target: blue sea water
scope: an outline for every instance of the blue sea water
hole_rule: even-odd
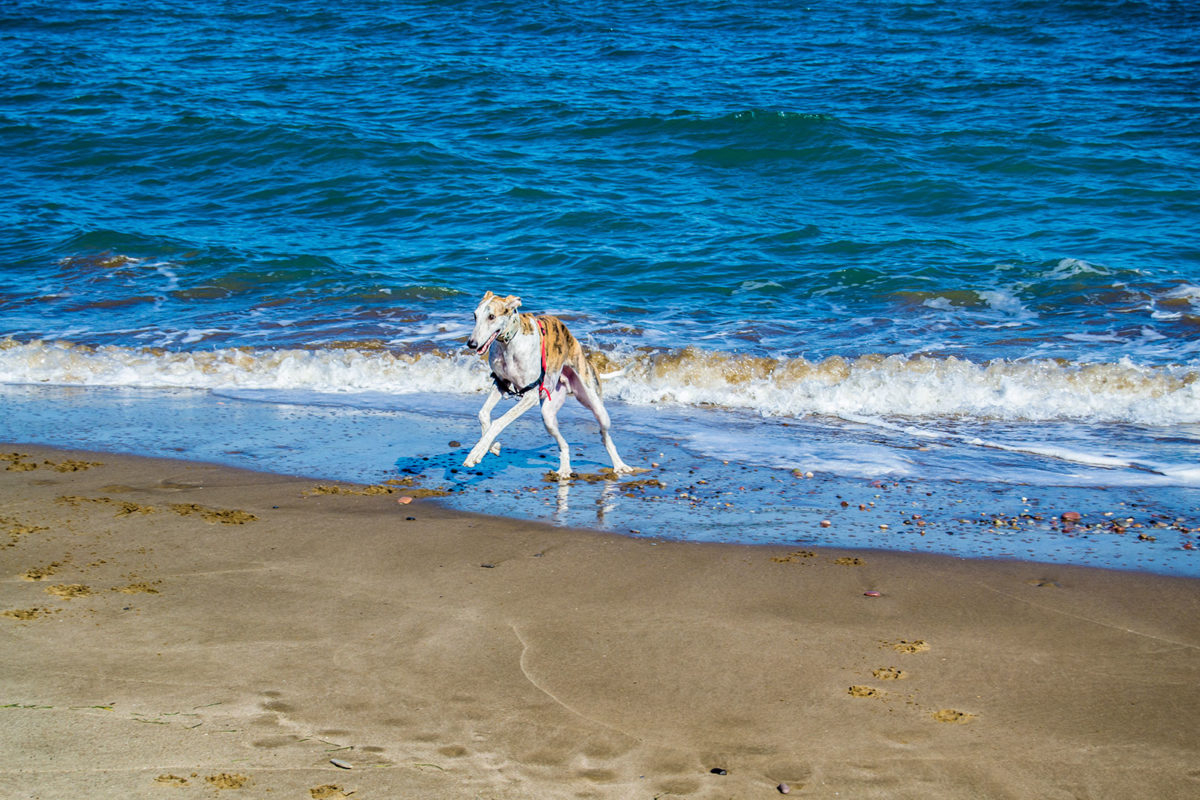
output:
[[[1063,494],[1100,522],[1133,504],[1172,522],[1172,535],[1128,545],[1159,553],[1142,568],[1200,574],[1190,546],[1200,513],[1200,6],[1163,0],[763,2],[287,2],[14,2],[0,8],[0,438],[207,458],[322,477],[371,480],[416,458],[456,486],[455,505],[668,536],[673,529],[740,541],[835,541],[812,523],[835,512],[795,494],[792,471],[811,472],[833,500],[849,491],[928,485],[934,495],[1004,492],[1015,517],[1034,495]],[[486,366],[463,348],[476,300],[486,290],[522,296],[525,310],[561,315],[602,362],[627,370],[604,387],[618,424],[617,441],[668,486],[661,496],[634,498],[576,486],[570,504],[528,499],[552,449],[534,414],[514,426],[515,456],[487,459],[472,478],[450,471],[478,430],[473,414],[488,383]],[[1000,555],[1118,565],[1140,558],[1071,549],[1046,527]],[[962,535],[871,541],[874,546],[992,555],[996,537]],[[589,470],[604,462],[586,416],[568,434]],[[771,502],[727,498],[747,481]]]

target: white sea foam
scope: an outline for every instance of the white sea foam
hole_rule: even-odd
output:
[[[738,288],[732,291],[732,295],[737,295],[754,292],[763,289],[779,289],[783,288],[781,284],[769,279],[753,279],[742,281]]]
[[[1063,338],[1073,341],[1088,343],[1121,343],[1127,341],[1124,337],[1113,334],[1098,334],[1076,333],[1065,334]]]
[[[822,415],[845,418],[973,418],[1021,421],[1072,420],[1160,425],[1200,422],[1200,371],[1187,367],[1144,367],[1129,362],[1082,364],[1049,360],[977,363],[952,357],[865,356],[851,361],[837,357],[820,361],[744,356],[692,348],[661,353],[595,354],[600,372],[626,371],[605,383],[605,394],[636,407],[664,404],[746,410],[769,416]],[[489,388],[488,367],[480,358],[464,352],[398,352],[380,347],[308,349],[237,348],[197,351],[78,346],[62,342],[0,340],[0,383],[225,389],[263,389],[347,393],[479,393]]]
[[[63,342],[32,342],[20,344],[10,341],[0,344],[0,382],[12,384],[42,384],[120,386],[151,388],[252,389],[296,390],[320,392],[458,392],[481,391],[487,384],[487,370],[476,357],[433,353],[406,355],[355,349],[255,349],[239,348],[189,352],[113,347],[87,348]]]
[[[1081,259],[1071,258],[1063,258],[1056,264],[1055,268],[1046,273],[1045,277],[1052,280],[1065,280],[1085,274],[1107,275],[1111,273],[1107,268],[1093,264]]]
[[[994,310],[1013,317],[1022,318],[1031,318],[1036,316],[1020,300],[1017,296],[1008,290],[1001,289],[978,291],[978,296]]]
[[[173,265],[168,262],[161,262],[150,265],[154,267],[156,272],[165,278],[167,282],[163,290],[167,292],[171,292],[177,290],[180,284],[178,274]]]
[[[1162,295],[1166,298],[1173,299],[1186,299],[1195,303],[1200,302],[1200,286],[1188,284],[1184,284]]]
[[[611,382],[611,393],[637,405],[664,402],[750,409],[771,415],[801,416],[815,414],[843,417],[970,417],[1010,420],[1078,420],[1164,424],[1200,421],[1200,377],[1194,370],[1142,367],[1126,361],[1113,364],[1073,364],[1050,360],[979,364],[955,358],[865,356],[852,361],[834,357],[818,363],[796,358],[778,361],[685,349],[635,363],[625,375]]]

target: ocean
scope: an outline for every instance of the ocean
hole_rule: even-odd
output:
[[[0,439],[205,460],[320,478],[371,482],[414,475],[456,507],[655,537],[912,550],[1200,575],[1200,127],[1200,6],[1164,0],[763,2],[287,2],[14,2],[0,13]],[[511,427],[501,455],[461,470],[489,381],[487,364],[464,346],[483,291],[520,295],[524,310],[561,316],[613,377],[604,383],[618,446],[642,483],[542,481],[557,452],[533,412]],[[607,463],[589,416],[576,406],[563,413],[576,467],[592,475]],[[869,537],[853,512],[884,518]]]

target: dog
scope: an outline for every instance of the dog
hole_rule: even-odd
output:
[[[559,447],[559,479],[569,479],[572,475],[569,446],[558,429],[557,414],[570,392],[592,412],[600,426],[601,440],[611,460],[614,474],[624,474],[636,471],[621,459],[609,433],[610,419],[602,400],[599,377],[589,362],[581,346],[562,321],[553,316],[517,312],[522,300],[515,296],[499,297],[488,290],[474,312],[475,325],[467,344],[480,355],[487,353],[492,372],[493,386],[478,415],[483,434],[462,464],[466,467],[476,466],[489,451],[498,455],[500,446],[496,439],[505,428],[539,401],[544,425]],[[515,406],[493,422],[490,413],[505,394],[519,397]]]

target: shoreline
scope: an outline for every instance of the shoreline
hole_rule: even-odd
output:
[[[477,428],[475,397],[368,397],[347,405],[347,398],[236,396],[209,392],[0,387],[9,414],[7,438],[51,446],[169,457],[282,474],[314,476],[369,484],[397,477],[412,477],[426,487],[447,490],[446,507],[638,536],[787,546],[877,549],[1081,565],[1200,577],[1200,492],[1191,487],[1099,483],[1011,481],[1001,475],[968,477],[979,465],[960,464],[999,450],[929,444],[923,459],[967,467],[963,475],[909,465],[899,474],[862,472],[862,465],[883,467],[927,448],[916,441],[875,441],[878,430],[735,417],[715,412],[686,423],[671,409],[646,415],[616,403],[611,410],[625,461],[651,470],[617,484],[601,480],[546,483],[554,448],[538,421],[527,416],[506,430],[503,452],[468,471],[460,466]],[[596,442],[594,422],[579,406],[560,418],[578,470],[596,479],[608,464]],[[796,449],[784,460],[745,448],[769,445]],[[1059,524],[1065,512],[1080,513],[1078,522]],[[838,459],[823,471],[824,457]]]
[[[69,455],[66,460],[87,463],[88,459],[127,459],[193,466],[304,483],[315,489],[327,488],[329,494],[359,495],[370,496],[382,488],[397,498],[404,497],[422,501],[425,508],[439,508],[444,514],[498,521],[506,525],[528,525],[543,526],[550,530],[662,544],[668,543],[699,547],[725,547],[780,551],[784,556],[799,549],[835,552],[849,557],[875,555],[961,562],[1021,566],[1047,569],[1077,569],[1189,581],[1200,581],[1200,576],[1170,573],[1137,566],[1119,567],[1045,561],[1008,554],[981,556],[934,551],[889,548],[867,545],[831,545],[799,538],[795,541],[732,542],[702,538],[694,539],[644,533],[640,530],[625,532],[616,529],[573,525],[546,519],[528,519],[512,513],[486,513],[451,505],[456,498],[437,488],[428,488],[425,477],[398,472],[392,477],[375,483],[305,474],[255,469],[209,460],[82,448],[65,448],[58,445],[0,440],[0,472],[9,466],[4,456],[22,449]],[[594,485],[621,485],[620,481],[601,480],[601,475],[585,473],[565,483],[572,489]],[[877,533],[876,520],[855,522],[865,538]],[[563,492],[561,483],[549,481],[549,472],[542,482],[546,491],[554,490],[561,497]],[[890,481],[862,482],[863,486],[875,488]],[[1066,494],[1082,491],[1077,487],[1056,487]]]
[[[876,551],[652,540],[453,511],[428,501],[397,502],[407,488],[380,495],[312,493],[318,482],[202,463],[5,444],[37,469],[0,470],[0,629],[9,636],[0,679],[0,790],[12,797],[94,796],[175,797],[301,796],[544,797],[770,797],[782,782],[798,797],[913,797],[1046,796],[1064,787],[1095,797],[1185,797],[1195,792],[1196,651],[1200,648],[1200,596],[1195,579],[1073,566]]]

